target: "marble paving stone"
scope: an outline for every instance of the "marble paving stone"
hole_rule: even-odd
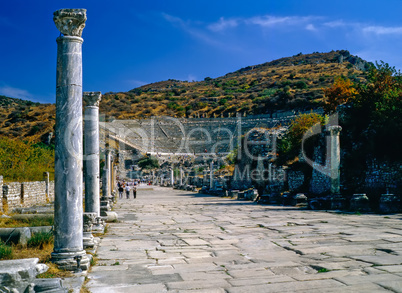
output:
[[[138,191],[143,195],[135,201],[118,201],[114,208],[122,222],[110,224],[109,233],[103,237],[97,252],[99,261],[88,275],[87,287],[92,292],[189,292],[193,293],[282,292],[399,292],[402,279],[402,226],[400,213],[386,217],[374,214],[360,215],[333,212],[301,210],[287,207],[251,204],[247,202],[210,196],[202,197],[168,188],[154,187],[154,190]]]

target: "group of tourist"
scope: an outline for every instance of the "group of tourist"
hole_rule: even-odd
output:
[[[136,187],[138,183],[137,181],[129,182],[123,181],[119,181],[117,184],[119,195],[119,199],[122,199],[124,191],[125,191],[126,195],[126,198],[129,199],[131,190],[133,191],[133,197],[135,200],[137,192],[137,187]]]

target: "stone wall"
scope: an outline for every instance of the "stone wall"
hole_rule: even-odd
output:
[[[1,175],[0,184],[2,192],[1,211],[5,212],[10,211],[14,208],[23,207],[28,207],[38,205],[42,205],[54,201],[54,181],[49,182],[48,188],[46,188],[46,181],[24,182],[3,182]],[[48,194],[45,193],[48,191]]]
[[[382,163],[376,160],[367,160],[367,169],[365,173],[365,178],[364,182],[365,192],[368,192],[372,190],[377,190],[383,193],[398,193],[400,185],[402,187],[401,177],[402,169],[400,164],[396,162],[392,164]]]
[[[303,185],[305,178],[304,173],[301,171],[297,171],[291,170],[287,172],[287,178],[289,189],[289,191],[293,192],[294,191],[298,191],[299,188]]]

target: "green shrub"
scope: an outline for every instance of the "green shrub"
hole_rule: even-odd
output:
[[[37,248],[43,249],[44,246],[50,244],[52,244],[54,240],[54,237],[52,232],[39,232],[34,234],[33,234],[31,238],[28,240],[27,245],[29,247],[39,247]]]
[[[13,255],[13,252],[12,247],[7,245],[1,241],[0,242],[0,259],[11,259]]]
[[[300,89],[304,89],[308,88],[307,84],[303,81],[302,80],[295,83],[296,88]]]

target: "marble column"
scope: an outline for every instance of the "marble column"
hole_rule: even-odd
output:
[[[180,168],[180,186],[184,185],[183,184],[183,170],[184,169]]]
[[[336,195],[340,194],[340,142],[339,135],[341,130],[342,130],[341,126],[336,125],[334,126],[330,126],[328,130],[330,137],[330,167],[331,189],[331,194]]]
[[[213,189],[213,174],[214,170],[213,169],[214,163],[215,162],[211,161],[210,166],[210,189]]]
[[[84,100],[86,104],[84,118],[84,155],[85,193],[85,212],[90,213],[95,213],[99,218],[100,214],[100,192],[99,180],[100,176],[99,163],[99,103],[101,99],[101,92],[84,92]]]
[[[170,181],[172,188],[174,184],[174,171],[172,167],[170,170]]]
[[[105,153],[105,159],[104,172],[102,188],[104,198],[108,198],[111,194],[110,187],[111,182],[110,178],[111,178],[110,174],[111,162],[111,154],[110,150],[106,150]]]
[[[86,9],[62,9],[55,12],[53,20],[62,35],[57,38],[57,61],[56,84],[56,124],[55,129],[56,133],[55,156],[55,190],[54,213],[54,250],[52,254],[52,262],[56,263],[61,269],[70,270],[77,270],[77,264],[81,263],[81,269],[87,269],[89,265],[89,259],[83,247],[83,206],[82,193],[83,189],[82,158],[83,154],[82,149],[82,41],[81,35],[86,22]]]
[[[45,190],[46,202],[50,202],[49,193],[49,172],[43,172],[43,178],[45,182]]]

